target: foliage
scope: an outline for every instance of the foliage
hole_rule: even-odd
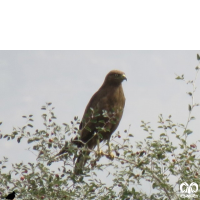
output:
[[[193,109],[199,105],[194,100],[196,78],[200,67],[196,67],[196,75],[194,80],[186,81],[183,75],[175,77],[178,80],[182,80],[192,85],[192,89],[188,94],[191,98],[191,103],[188,107],[188,120],[186,124],[174,123],[171,116],[165,119],[161,114],[158,121],[158,130],[156,131],[151,127],[150,123],[142,121],[140,126],[147,134],[145,141],[134,141],[137,145],[133,145],[133,135],[126,129],[122,135],[118,132],[114,134],[111,140],[113,152],[115,156],[114,160],[110,160],[105,149],[103,155],[105,159],[101,158],[96,155],[96,150],[92,150],[88,161],[84,169],[82,175],[75,176],[73,172],[74,160],[82,149],[78,149],[75,145],[71,144],[70,140],[79,134],[78,128],[80,121],[77,116],[68,124],[64,122],[61,126],[55,123],[54,107],[49,103],[42,107],[44,114],[42,115],[44,128],[43,130],[34,129],[32,115],[27,116],[23,116],[27,121],[26,125],[21,128],[14,128],[12,133],[8,134],[0,134],[0,139],[8,140],[17,140],[20,146],[21,140],[26,140],[30,147],[29,150],[34,152],[36,156],[35,162],[31,163],[18,163],[12,164],[12,169],[7,169],[8,158],[2,158],[0,162],[0,196],[3,197],[9,192],[16,191],[17,199],[29,200],[44,199],[52,200],[55,199],[98,199],[102,200],[117,199],[171,199],[179,199],[179,185],[184,182],[190,183],[195,181],[200,187],[200,164],[199,151],[196,143],[189,144],[188,139],[194,132],[187,127],[190,121],[196,119],[192,114]],[[110,184],[105,183],[101,178],[102,173],[107,174],[112,180]],[[60,156],[54,156],[64,147],[65,153]],[[144,189],[145,186],[151,187],[151,194]],[[99,129],[99,132],[104,130],[104,122]],[[200,196],[199,190],[196,195]],[[91,120],[95,120],[95,115]],[[199,54],[196,58],[200,59]]]

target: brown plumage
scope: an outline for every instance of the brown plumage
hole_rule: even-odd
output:
[[[79,147],[85,147],[91,150],[97,146],[98,150],[98,153],[100,153],[99,142],[107,140],[108,148],[108,154],[112,157],[112,155],[109,143],[110,138],[113,132],[115,131],[119,124],[122,116],[125,103],[125,99],[123,89],[121,84],[123,80],[127,80],[125,74],[118,70],[111,70],[106,76],[104,81],[102,85],[97,92],[93,95],[88,104],[86,108],[79,128],[80,130],[80,138],[76,137],[72,142]],[[87,156],[89,155],[90,151],[83,151],[78,157],[75,166],[74,170],[75,174],[80,174],[87,160]]]

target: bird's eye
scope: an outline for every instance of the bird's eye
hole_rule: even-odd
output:
[[[115,77],[118,77],[118,74],[114,74]]]

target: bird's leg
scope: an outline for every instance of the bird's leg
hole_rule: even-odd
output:
[[[112,161],[114,158],[114,153],[113,155],[110,143],[110,137],[107,141],[108,151],[108,156]]]
[[[99,158],[102,154],[103,156],[103,153],[101,149],[100,148],[99,136],[97,136],[97,155]]]

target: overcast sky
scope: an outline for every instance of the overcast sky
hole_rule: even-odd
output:
[[[92,95],[96,92],[103,82],[106,74],[113,69],[118,69],[125,72],[128,80],[123,83],[124,92],[126,97],[126,103],[123,117],[119,126],[118,130],[122,132],[131,124],[131,128],[130,132],[134,135],[134,141],[142,140],[146,136],[144,131],[140,128],[141,120],[152,122],[153,129],[157,127],[158,115],[161,113],[166,117],[171,114],[175,123],[186,123],[188,115],[188,106],[190,99],[186,92],[191,91],[191,86],[187,85],[182,81],[175,80],[176,74],[180,75],[185,74],[186,79],[193,79],[195,75],[195,68],[198,64],[196,57],[197,51],[0,51],[0,91],[1,95],[0,114],[0,119],[3,123],[0,128],[2,133],[11,133],[13,127],[19,127],[25,124],[26,121],[22,118],[23,115],[34,114],[34,129],[42,128],[41,107],[46,102],[52,102],[55,108],[56,122],[61,125],[64,122],[69,123],[74,116],[82,117],[85,108]],[[20,145],[16,142],[6,142],[6,140],[0,140],[0,161],[4,155],[9,157],[11,162],[29,161],[30,157],[30,152],[23,150],[28,147],[23,143]],[[195,141],[199,139],[200,123],[200,114],[198,106],[193,113],[197,120],[192,121],[189,128],[195,131],[190,137],[190,141]],[[200,103],[200,77],[198,77],[197,84],[196,101]]]

